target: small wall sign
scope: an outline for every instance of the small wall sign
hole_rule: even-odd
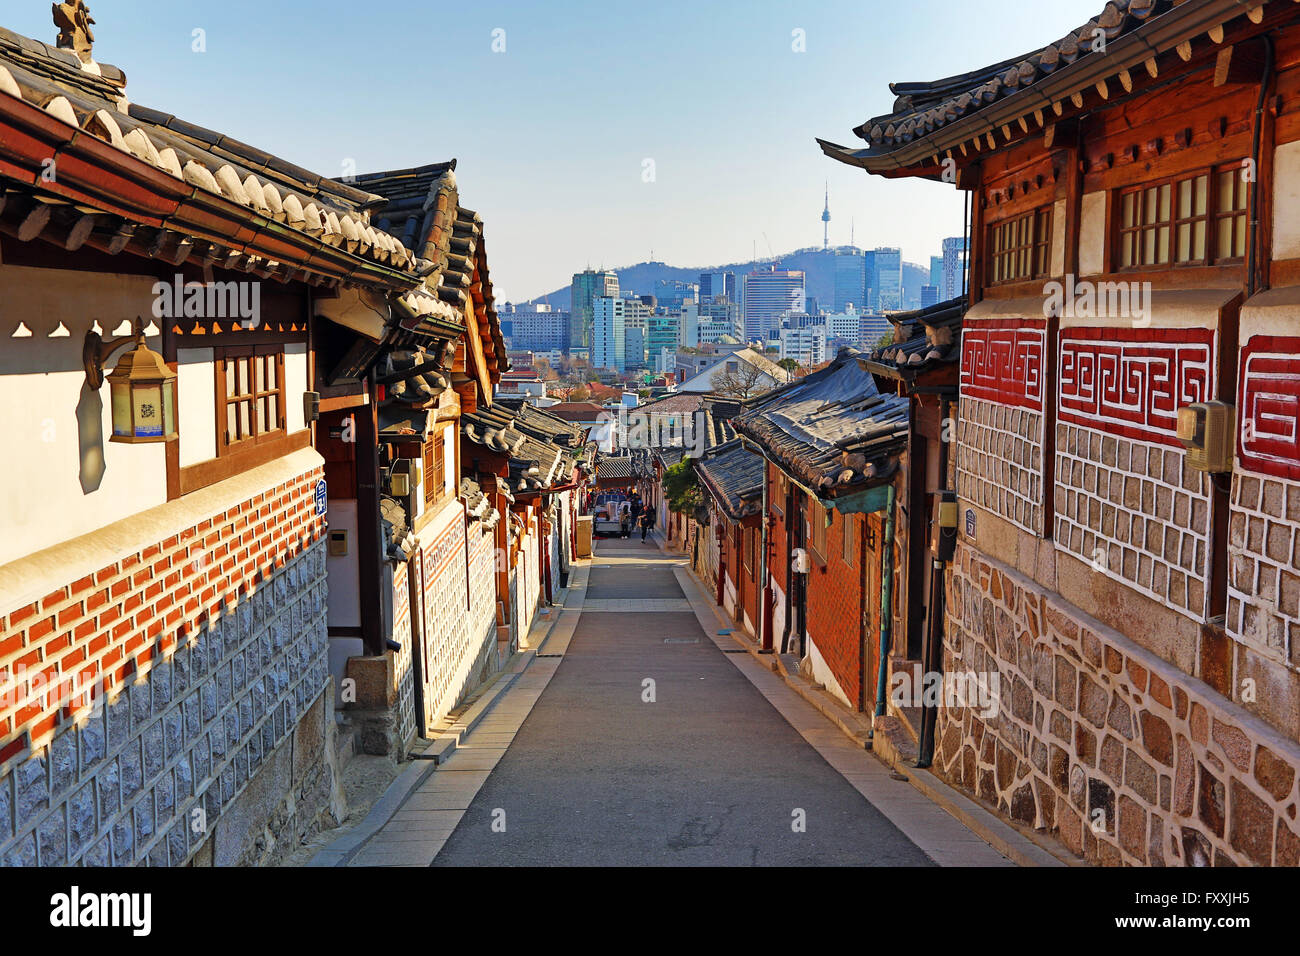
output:
[[[968,508],[965,513],[965,533],[968,538],[972,540],[976,540],[976,514],[973,508]]]
[[[316,515],[324,515],[327,510],[327,487],[325,479],[321,479],[316,484],[314,497],[315,503],[315,511]]]

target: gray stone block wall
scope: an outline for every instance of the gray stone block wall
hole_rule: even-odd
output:
[[[222,856],[224,862],[254,862],[280,830],[301,829],[329,805],[337,786],[331,775],[329,674],[327,652],[325,557],[323,540],[302,553],[220,618],[208,624],[82,725],[57,735],[44,755],[22,762],[0,780],[0,865],[175,865]],[[251,814],[266,817],[234,828],[227,821]]]
[[[1098,430],[1062,423],[1057,426],[1056,489],[1056,539],[1058,547],[1073,554],[1105,573],[1199,621],[1206,615],[1210,522],[1210,486],[1207,476],[1188,467],[1183,450],[1106,434]]]
[[[964,397],[960,401],[956,456],[958,492],[962,497],[1036,535],[1043,535],[1043,415],[1038,411]]]

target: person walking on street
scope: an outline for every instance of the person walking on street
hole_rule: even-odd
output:
[[[641,518],[641,540],[645,542],[648,532],[653,528],[655,521],[655,513],[653,509],[647,507],[644,512]]]
[[[631,520],[630,504],[624,500],[619,507],[619,516],[621,537],[626,539],[630,536]]]

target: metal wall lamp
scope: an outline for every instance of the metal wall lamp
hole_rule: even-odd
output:
[[[86,373],[86,384],[93,391],[98,391],[106,379],[109,384],[113,442],[132,443],[162,442],[176,438],[177,375],[167,365],[162,356],[147,347],[142,319],[137,316],[132,334],[105,341],[93,330],[87,332],[83,346],[83,362]],[[114,371],[105,376],[104,367],[115,352],[130,344],[135,346],[123,355]]]

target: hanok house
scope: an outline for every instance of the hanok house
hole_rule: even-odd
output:
[[[318,301],[317,310],[331,321],[320,343],[319,386],[332,411],[322,417],[322,445],[330,491],[330,629],[332,660],[344,705],[364,752],[402,757],[418,737],[432,737],[442,719],[466,694],[504,664],[498,641],[497,552],[503,506],[483,494],[461,454],[461,421],[489,403],[504,368],[505,349],[494,307],[481,218],[460,204],[455,161],[355,177],[354,184],[377,197],[371,219],[380,233],[418,251],[419,286],[385,304],[362,292]]]
[[[721,445],[734,441],[736,434],[729,420],[741,407],[737,401],[697,394],[678,396],[640,406],[629,414],[629,444],[633,449],[633,469],[643,501],[656,511],[655,520],[667,543],[689,554],[697,571],[704,574],[699,560],[708,558],[708,579],[716,575],[716,541],[702,536],[700,523],[693,520],[695,515],[673,512],[664,497],[662,486],[664,472],[687,458],[699,459]]]
[[[908,433],[908,399],[880,391],[872,375],[860,366],[861,353],[845,349],[826,367],[749,403],[732,421],[736,431],[767,459],[762,511],[766,518],[758,544],[759,586],[754,631],[763,648],[798,654],[801,669],[846,705],[861,711],[874,702],[880,666],[880,648],[888,629],[881,626],[882,573],[889,573],[882,556],[890,550],[888,514],[893,513],[901,454],[905,451]]]
[[[238,141],[126,100],[123,72],[93,60],[84,5],[75,8],[56,48],[0,30],[0,400],[10,452],[0,507],[0,858],[5,864],[237,864],[270,861],[345,812],[335,766],[333,702],[328,671],[324,464],[316,445],[312,384],[320,374],[315,307],[323,296],[353,296],[378,302],[421,285],[419,258],[369,223],[373,194],[314,175]]]
[[[692,516],[705,532],[701,536],[706,552],[711,558],[695,570],[712,576],[715,587],[715,601],[735,620],[742,623],[752,632],[758,630],[762,532],[762,514],[765,461],[761,456],[749,450],[736,438],[711,450],[694,462],[696,474],[707,495],[705,514]]]
[[[1300,755],[1300,446],[1296,441],[1300,344],[1300,96],[1300,14],[1293,3],[1174,2],[1109,3],[1096,19],[1023,59],[936,82],[899,85],[893,112],[860,125],[861,149],[822,144],[828,156],[880,175],[956,180],[972,209],[970,305],[963,324],[954,483],[960,507],[959,538],[949,579],[943,669],[950,678],[1001,677],[997,719],[987,719],[954,692],[939,718],[935,763],[950,779],[1016,820],[1053,833],[1087,859],[1109,864],[1300,864],[1300,827],[1294,818]]]
[[[504,662],[528,633],[541,607],[552,602],[558,589],[566,586],[575,550],[575,533],[578,505],[587,480],[584,460],[588,454],[585,431],[521,400],[499,400],[493,406],[463,415],[462,442],[466,471],[507,519],[496,527],[497,550],[495,620],[499,662]]]
[[[909,440],[898,483],[899,505],[893,535],[899,562],[894,565],[898,599],[894,605],[887,680],[876,692],[876,714],[901,719],[904,747],[916,746],[919,764],[931,765],[938,703],[915,694],[919,679],[941,668],[945,581],[942,570],[951,556],[956,530],[940,521],[950,480],[952,426],[955,418],[964,298],[913,311],[894,313],[890,318],[894,328],[894,341],[859,359],[860,366],[875,376],[881,388],[909,399]]]

